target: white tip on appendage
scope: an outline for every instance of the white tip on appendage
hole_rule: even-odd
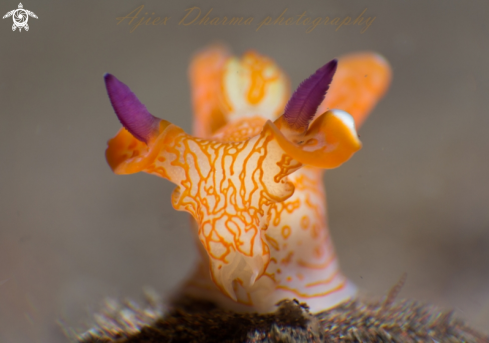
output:
[[[345,111],[337,109],[336,109],[331,110],[331,111],[335,117],[336,117],[342,121],[350,130],[356,137],[357,133],[355,127],[355,123],[353,118],[350,114]]]

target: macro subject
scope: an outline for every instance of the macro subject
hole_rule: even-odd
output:
[[[200,256],[193,273],[179,289],[180,295],[213,301],[224,308],[240,312],[272,312],[277,303],[288,298],[307,303],[313,313],[329,309],[353,297],[357,289],[341,272],[328,229],[325,192],[322,179],[324,170],[339,167],[362,147],[356,130],[387,89],[391,78],[391,70],[386,60],[377,54],[368,52],[351,54],[332,60],[315,71],[291,94],[287,76],[272,60],[253,51],[246,52],[241,58],[234,57],[223,46],[212,46],[197,54],[193,59],[189,70],[194,114],[193,134],[189,134],[164,119],[166,114],[152,115],[129,88],[110,73],[105,76],[106,87],[112,106],[123,127],[108,143],[106,158],[115,174],[149,173],[163,178],[177,185],[171,198],[174,209],[191,213],[194,225],[190,229],[194,232]]]

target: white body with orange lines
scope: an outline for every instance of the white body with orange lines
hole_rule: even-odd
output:
[[[323,169],[305,166],[287,177],[295,186],[294,194],[285,201],[273,204],[269,214],[269,223],[265,235],[270,251],[270,261],[265,272],[247,292],[239,283],[235,284],[237,302],[222,293],[210,278],[207,254],[201,249],[202,261],[180,291],[185,294],[216,301],[224,307],[238,311],[250,311],[267,312],[275,310],[275,304],[284,299],[293,298],[307,303],[313,313],[333,307],[356,295],[357,288],[341,273],[328,228],[326,198],[323,182]],[[224,48],[216,46],[200,52],[194,59],[190,69],[190,76],[193,86],[195,121],[195,133],[204,137],[227,139],[231,134],[224,134],[219,128],[234,120],[248,118],[259,113],[264,119],[276,119],[282,112],[289,94],[287,78],[272,61],[254,52],[246,53],[240,62],[230,56]],[[345,109],[354,117],[358,127],[387,88],[391,77],[390,68],[383,58],[373,53],[361,53],[340,58],[338,69],[328,94],[318,110],[319,114],[331,108]],[[252,136],[258,133],[263,126],[249,119],[249,131],[239,134]],[[205,91],[208,97],[199,98]],[[237,99],[233,104],[229,99]]]
[[[196,55],[190,69],[195,124],[193,137],[168,121],[152,116],[127,86],[108,73],[105,78],[109,97],[117,115],[124,127],[109,142],[105,157],[116,174],[129,174],[142,171],[165,178],[177,186],[171,198],[174,209],[190,212],[195,221],[194,229],[202,259],[195,271],[179,290],[181,294],[214,301],[227,308],[237,311],[271,312],[279,301],[294,298],[306,303],[314,313],[333,307],[355,295],[356,289],[341,273],[328,230],[325,192],[322,180],[323,169],[337,168],[362,147],[355,129],[386,90],[390,80],[390,68],[384,59],[373,53],[355,54],[331,61],[302,83],[289,100],[289,81],[272,60],[250,51],[239,60],[233,57],[222,46],[213,46]]]

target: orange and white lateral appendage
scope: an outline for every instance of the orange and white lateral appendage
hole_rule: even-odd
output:
[[[124,94],[130,90],[121,83],[108,88],[112,103],[124,127],[109,143],[106,154],[110,167],[119,175],[142,171],[166,178],[177,185],[172,197],[174,209],[188,211],[195,220],[202,259],[197,269],[181,289],[182,293],[220,302],[223,306],[239,311],[273,312],[276,302],[290,297],[307,302],[313,312],[328,309],[352,297],[357,290],[340,271],[327,225],[326,201],[322,179],[323,169],[335,168],[350,158],[361,146],[352,116],[341,110],[331,110],[309,119],[290,125],[290,113],[297,110],[288,104],[284,115],[280,117],[288,98],[288,80],[272,61],[253,52],[247,53],[240,61],[234,58],[222,47],[214,46],[196,56],[190,68],[196,122],[195,137],[166,121],[144,114],[139,125],[134,112],[147,111],[143,104],[131,105],[127,114],[118,99],[138,99]],[[335,70],[337,64],[330,64],[330,70],[317,70],[316,78]],[[374,104],[371,100],[364,111],[356,109],[364,117]],[[361,97],[363,84],[357,81],[355,94]],[[333,79],[330,91],[339,87]],[[339,58],[338,71],[343,67]],[[122,89],[123,96],[115,94]],[[206,83],[212,90],[206,90]]]

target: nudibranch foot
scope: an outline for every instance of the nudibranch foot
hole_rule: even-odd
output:
[[[277,280],[273,280],[269,277],[262,277],[256,281],[253,287],[247,290],[242,287],[238,284],[234,284],[234,293],[237,297],[233,299],[223,293],[210,278],[204,269],[199,272],[195,272],[187,281],[184,285],[179,287],[178,292],[172,296],[176,300],[189,297],[206,300],[217,304],[221,308],[241,313],[247,312],[268,313],[275,311],[277,303],[284,299],[296,299],[308,305],[312,313],[317,313],[336,306],[347,300],[355,297],[357,293],[357,287],[343,276],[336,269],[334,279],[329,285],[323,284],[318,284],[314,293],[308,293],[309,287],[301,287],[287,286],[286,282],[277,284]]]

